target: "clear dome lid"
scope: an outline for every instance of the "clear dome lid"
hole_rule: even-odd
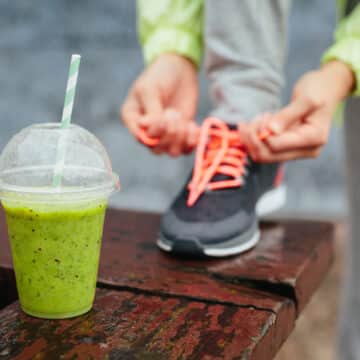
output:
[[[119,188],[119,178],[112,170],[110,159],[104,147],[94,135],[80,126],[72,125],[65,129],[61,128],[59,123],[46,123],[33,125],[22,130],[11,139],[2,152],[0,158],[0,199],[12,198],[18,194],[45,201],[49,199],[49,195],[73,201],[79,198],[87,199],[108,197],[112,191]],[[55,184],[54,179],[57,175],[59,181]]]

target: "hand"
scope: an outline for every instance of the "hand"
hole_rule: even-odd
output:
[[[197,144],[198,130],[194,120],[198,99],[197,67],[189,60],[184,57],[173,54],[162,54],[140,75],[133,85],[121,109],[121,118],[132,134],[137,138],[140,127],[144,129],[149,137],[160,139],[159,143],[150,149],[156,154],[167,153],[172,156],[178,156],[192,151]]]
[[[242,135],[244,143],[253,159],[259,162],[279,162],[302,158],[316,158],[327,141],[331,125],[332,117],[338,104],[350,93],[355,83],[354,75],[348,66],[338,61],[334,61],[325,65],[319,70],[310,72],[304,75],[296,84],[290,104],[275,114],[263,114],[250,123],[239,125],[239,130]],[[258,134],[268,129],[271,134],[263,141],[259,140]]]

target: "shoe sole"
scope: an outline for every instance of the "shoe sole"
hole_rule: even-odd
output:
[[[259,217],[263,217],[268,215],[278,210],[284,206],[286,202],[287,194],[287,189],[285,185],[281,185],[276,188],[265,193],[261,196],[256,205],[256,212]]]
[[[191,240],[186,240],[180,252],[175,250],[171,240],[167,239],[162,235],[157,239],[157,244],[160,249],[166,252],[177,254],[195,256],[204,255],[210,257],[224,257],[236,255],[247,251],[256,246],[260,239],[260,231],[257,225],[254,233],[253,229],[249,234],[249,238],[244,242],[243,238],[245,234],[238,234],[240,235],[230,239],[225,243],[221,243],[221,247],[215,245],[207,246]],[[259,217],[265,216],[279,209],[285,205],[287,189],[284,185],[282,185],[263,194],[258,201],[256,205],[256,212]],[[235,244],[241,242],[241,244]]]

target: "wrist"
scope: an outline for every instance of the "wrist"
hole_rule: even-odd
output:
[[[183,63],[184,63],[191,66],[196,70],[197,68],[197,66],[195,62],[190,58],[184,55],[176,53],[177,52],[166,52],[159,56],[166,58],[167,59],[168,59]]]
[[[187,73],[191,72],[192,74],[196,75],[197,73],[197,67],[195,63],[190,59],[180,54],[170,52],[166,52],[158,56],[150,66],[155,63],[160,64],[166,68],[170,66],[170,68],[177,72],[181,71],[185,71]]]
[[[329,62],[325,64],[320,68],[320,72],[324,75],[329,83],[334,84],[332,88],[333,95],[337,101],[341,101],[350,94],[353,90],[355,86],[356,82],[355,75],[350,67],[346,64],[340,61],[335,60]]]

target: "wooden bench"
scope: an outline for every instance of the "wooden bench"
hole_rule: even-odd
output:
[[[84,316],[69,320],[55,321],[35,319],[23,314],[15,297],[14,282],[4,220],[2,212],[0,218],[0,302],[3,308],[0,312],[0,359],[125,359],[272,359],[294,328],[296,319],[325,276],[331,264],[333,255],[333,226],[327,223],[286,221],[279,223],[262,223],[262,239],[256,249],[240,256],[221,260],[185,260],[172,257],[159,251],[155,245],[159,223],[159,215],[115,210],[109,210],[107,214],[96,298],[93,310]]]

